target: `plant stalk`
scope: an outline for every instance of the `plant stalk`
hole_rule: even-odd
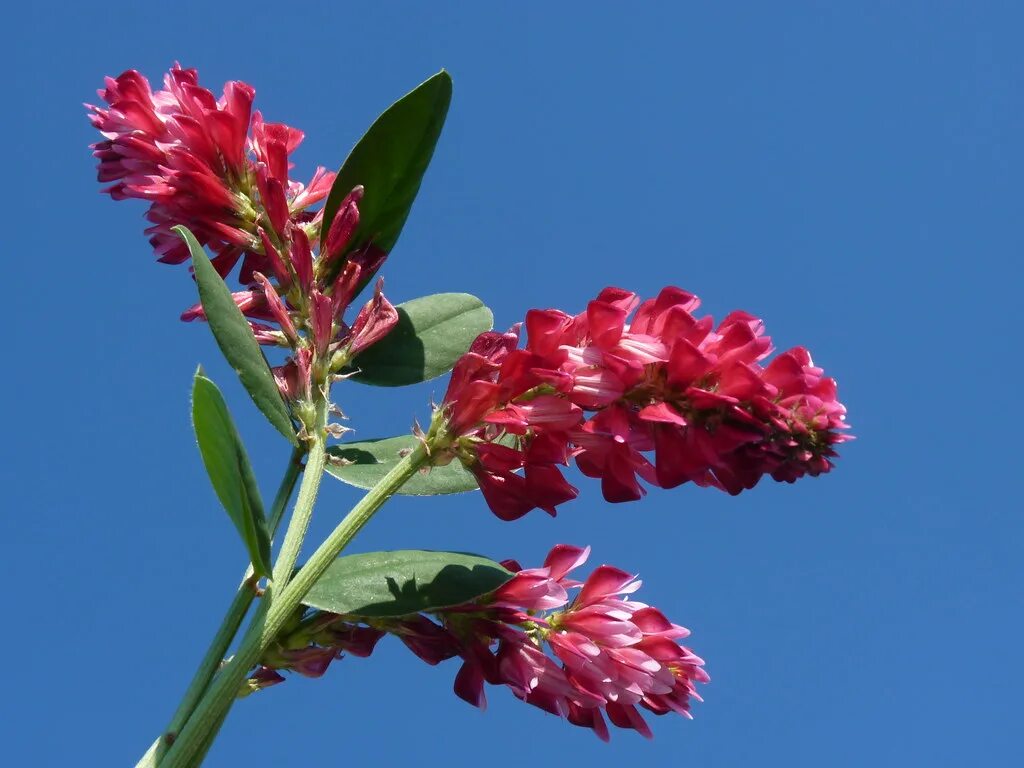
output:
[[[269,587],[235,655],[216,677],[191,717],[168,751],[161,765],[165,768],[189,768],[231,707],[246,676],[301,603],[303,597],[329,566],[381,506],[428,461],[429,455],[425,445],[418,445],[369,491],[316,550],[306,563],[282,590],[276,583]],[[299,508],[305,504],[312,505],[315,500],[323,467],[323,436],[319,435],[311,451],[293,517],[309,514],[309,510]],[[321,471],[313,471],[317,465]]]
[[[137,768],[158,764],[179,731],[183,728],[221,664],[257,593],[257,579],[250,564],[216,634],[206,652],[172,718],[158,741],[137,765]],[[303,445],[293,450],[270,511],[269,527],[272,537],[276,531],[287,507],[298,478],[303,470],[302,460],[306,450]]]
[[[320,482],[326,463],[326,451],[325,438],[322,432],[311,444],[306,464],[306,475],[300,488],[298,498],[277,559],[274,564],[272,582],[274,592],[280,593],[284,589],[291,578],[294,569],[311,520]]]

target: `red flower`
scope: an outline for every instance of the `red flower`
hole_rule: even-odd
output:
[[[558,393],[557,387],[563,378],[557,371],[535,368],[536,356],[517,350],[518,327],[505,334],[490,332],[481,335],[455,366],[441,412],[448,418],[447,430],[453,442],[451,451],[473,472],[491,510],[502,520],[514,520],[539,507],[554,516],[558,505],[576,497],[578,491],[565,480],[557,466],[568,463],[568,430],[581,423],[583,410]]]
[[[313,616],[291,635],[281,639],[264,653],[255,681],[261,683],[256,688],[283,682],[284,678],[277,674],[277,670],[286,670],[312,678],[321,677],[333,661],[342,658],[346,653],[359,657],[370,657],[379,639],[386,633],[381,630],[347,621],[338,616],[327,613],[320,613]]]
[[[796,348],[776,357],[766,368],[760,364],[773,349],[759,319],[744,312],[732,312],[715,328],[711,317],[695,317],[699,298],[670,286],[646,303],[622,289],[607,288],[576,317],[556,310],[532,310],[526,315],[527,344],[518,350],[518,331],[484,334],[456,366],[443,408],[456,443],[454,451],[476,475],[490,508],[502,519],[514,519],[537,507],[549,510],[576,495],[555,466],[573,456],[582,473],[601,480],[604,497],[613,502],[637,500],[646,492],[639,480],[668,489],[689,481],[735,493],[754,486],[764,474],[788,482],[829,471],[835,445],[846,440],[845,407],[837,400],[835,382],[812,364],[806,350]],[[545,445],[544,459],[534,458],[533,445]]]
[[[248,281],[249,288],[232,294],[236,304],[249,321],[255,337],[260,344],[283,346],[293,350],[293,356],[283,365],[273,370],[281,391],[292,402],[308,400],[312,391],[311,377],[318,365],[321,371],[336,372],[355,356],[379,341],[393,329],[399,319],[397,310],[383,294],[383,280],[378,280],[373,296],[360,310],[350,326],[344,322],[344,315],[364,284],[377,272],[387,255],[372,245],[349,254],[331,283],[324,257],[315,259],[304,228],[289,226],[287,250],[280,251],[263,227],[257,228],[263,248],[256,261],[249,253],[240,276]],[[362,192],[358,187],[346,200],[331,232],[331,242],[340,251],[347,246],[359,216],[357,202]],[[206,320],[202,304],[196,304],[181,315],[183,321]],[[257,262],[278,280],[276,284],[264,273],[250,269]],[[284,134],[276,151],[283,154],[289,145]],[[264,136],[261,140],[273,146],[274,142]]]
[[[505,685],[521,700],[595,731],[604,741],[609,738],[602,712],[618,727],[635,729],[648,737],[652,735],[637,707],[658,715],[674,711],[689,717],[689,700],[697,697],[693,684],[708,681],[701,659],[677,642],[690,632],[668,621],[660,611],[625,597],[641,586],[631,574],[609,566],[600,566],[581,584],[566,577],[586,560],[590,550],[561,545],[551,550],[542,568],[522,570],[489,597],[439,613],[441,628],[464,661],[454,683],[457,695],[476,706],[485,707],[484,683]],[[567,591],[581,588],[573,600]]]
[[[609,566],[598,566],[583,583],[570,578],[571,572],[585,562],[591,550],[560,544],[551,550],[540,568],[523,569],[512,560],[502,564],[516,574],[497,590],[472,602],[432,612],[436,621],[421,613],[395,618],[372,619],[313,612],[302,616],[294,631],[265,653],[249,685],[253,691],[283,681],[277,670],[287,670],[311,677],[320,677],[332,662],[345,654],[368,657],[384,632],[397,636],[417,656],[431,666],[458,656],[463,661],[454,681],[454,693],[475,706],[486,708],[485,684],[507,686],[518,698],[580,726],[590,728],[605,741],[610,736],[604,715],[615,725],[651,736],[640,710],[660,715],[673,711],[688,717],[690,699],[699,699],[693,686],[708,681],[701,659],[677,642],[689,635],[688,630],[669,621],[660,611],[629,598],[641,585],[631,574]]]
[[[270,229],[285,239],[288,227],[314,218],[304,211],[327,195],[335,175],[319,167],[308,187],[289,179],[289,156],[302,139],[303,133],[283,124],[265,123],[260,113],[251,111],[255,90],[244,82],[227,82],[220,99],[198,84],[198,72],[175,65],[164,78],[164,89],[154,93],[145,77],[133,70],[107,80],[98,94],[107,107],[88,105],[90,120],[104,138],[92,145],[101,183],[114,182],[103,190],[116,199],[138,198],[150,202],[148,236],[161,261],[179,263],[188,259],[188,250],[170,227],[183,223],[217,254],[214,263],[223,276],[231,270],[243,253],[249,253],[251,263],[242,270],[270,272],[258,228]]]

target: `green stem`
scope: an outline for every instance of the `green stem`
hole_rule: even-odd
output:
[[[258,577],[251,573],[252,568],[240,585],[218,630],[169,724],[165,730],[164,741],[171,741],[176,733],[182,728],[194,709],[223,660],[228,648],[242,623],[257,592]]]
[[[213,744],[228,715],[228,711],[225,711],[214,724],[210,731],[206,736],[197,753],[190,763],[190,768],[199,768]]]
[[[326,465],[326,448],[324,438],[320,437],[311,444],[306,464],[306,477],[300,488],[294,511],[284,538],[281,549],[273,569],[273,587],[275,592],[279,592],[286,587],[291,577],[310,523],[319,487],[319,481]],[[308,482],[312,477],[317,479]]]
[[[303,444],[293,449],[285,475],[280,484],[273,502],[268,523],[271,537],[275,535],[289,503],[297,481],[304,468],[303,460],[307,449]]]
[[[257,593],[257,579],[250,564],[222,622],[174,714],[156,746],[154,765],[158,763],[177,733],[186,723],[221,664],[225,655]],[[302,460],[306,447],[297,447],[290,455],[289,462],[276,494],[270,513],[269,528],[273,536],[284,514],[298,478],[303,469]],[[145,765],[148,757],[144,756],[139,766]]]
[[[403,459],[368,492],[310,557],[306,563],[282,590],[275,584],[269,587],[236,654],[211,684],[206,694],[166,755],[162,768],[189,768],[213,731],[231,707],[246,676],[300,605],[303,597],[334,560],[381,506],[411,477],[426,463],[429,457],[425,445],[420,445]],[[314,454],[311,450],[309,465],[301,486],[294,516],[308,513],[299,509],[301,504],[314,502],[320,478],[312,472]]]

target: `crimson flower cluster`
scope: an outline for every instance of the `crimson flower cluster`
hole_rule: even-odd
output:
[[[474,473],[492,511],[503,520],[517,519],[536,507],[554,515],[556,506],[575,497],[578,491],[565,480],[559,468],[573,458],[584,475],[600,479],[604,498],[612,503],[636,500],[646,492],[638,479],[666,489],[690,482],[737,494],[754,486],[765,474],[785,482],[830,471],[837,444],[846,440],[845,407],[838,401],[836,383],[813,364],[808,350],[798,346],[762,364],[773,348],[760,319],[742,311],[731,312],[716,328],[710,316],[696,317],[700,299],[678,288],[666,287],[656,298],[642,302],[633,292],[607,287],[577,316],[554,310],[530,310],[525,319],[526,345],[519,349],[520,325],[507,332],[483,334],[456,365],[441,410],[452,445],[451,451]]]
[[[481,709],[486,705],[484,683],[507,686],[519,699],[595,732],[603,741],[610,738],[605,716],[617,727],[635,730],[648,737],[652,734],[640,710],[659,715],[674,712],[689,717],[690,699],[699,699],[694,683],[709,681],[701,659],[678,642],[690,632],[668,620],[659,610],[629,598],[642,584],[633,575],[609,565],[598,566],[583,583],[569,578],[570,572],[586,561],[590,550],[561,544],[551,550],[541,568],[525,569],[510,560],[502,564],[516,572],[512,579],[491,594],[471,603],[439,611],[434,620],[421,614],[394,620],[365,620],[373,626],[357,624],[358,618],[319,614],[305,620],[300,647],[290,648],[288,639],[266,656],[248,684],[259,689],[285,680],[278,670],[288,670],[310,677],[321,677],[331,662],[346,653],[367,657],[385,631],[399,637],[418,657],[432,665],[456,657],[463,661],[453,684],[456,695]]]
[[[164,89],[154,93],[145,77],[133,69],[107,81],[98,93],[108,107],[88,106],[91,122],[105,138],[93,145],[100,182],[114,182],[103,190],[117,200],[134,198],[149,201],[150,240],[161,261],[178,264],[189,257],[188,249],[171,227],[180,224],[189,228],[200,243],[214,250],[213,264],[224,278],[242,261],[238,276],[245,289],[232,294],[260,343],[291,348],[293,355],[273,372],[284,395],[294,402],[310,401],[312,386],[388,333],[398,320],[397,311],[382,294],[382,283],[349,326],[342,317],[358,293],[379,269],[387,255],[370,244],[347,254],[358,223],[362,187],[353,188],[325,229],[321,212],[310,209],[328,195],[336,174],[318,168],[307,186],[290,179],[290,156],[305,135],[285,124],[265,122],[260,112],[252,110],[255,90],[238,80],[226,84],[220,99],[198,84],[197,71],[176,66],[164,77]],[[205,317],[199,304],[181,315],[187,321]]]
[[[289,157],[305,136],[302,132],[285,124],[264,122],[261,112],[252,110],[255,90],[239,80],[226,83],[220,100],[198,83],[198,71],[175,65],[164,78],[164,89],[154,93],[145,77],[132,69],[115,78],[108,77],[98,94],[108,107],[88,105],[91,122],[105,138],[91,146],[99,162],[98,181],[112,184],[103,190],[116,200],[135,198],[150,202],[147,218],[153,225],[146,231],[161,261],[180,264],[189,258],[188,250],[171,228],[179,223],[188,227],[202,244],[209,244],[217,255],[213,262],[225,276],[244,252],[260,254],[259,226],[281,233],[289,222],[309,222],[315,216],[306,210],[328,194],[335,174],[318,167],[308,186],[289,179]]]

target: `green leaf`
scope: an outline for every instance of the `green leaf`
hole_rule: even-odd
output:
[[[396,102],[381,114],[351,151],[338,173],[324,207],[323,225],[329,228],[343,199],[357,185],[364,186],[364,196],[359,205],[360,220],[346,253],[371,243],[389,253],[399,237],[432,156],[443,126],[451,99],[452,82],[448,73],[442,70]]]
[[[493,327],[493,314],[481,301],[472,295],[460,293],[442,293],[415,299],[398,305],[399,322],[385,337],[350,362],[348,370],[353,371],[352,380],[379,386],[401,386],[429,380],[448,372],[477,336]]]
[[[400,550],[343,556],[334,561],[306,595],[302,603],[317,609],[334,613],[371,617],[393,617],[445,608],[471,601],[498,588],[512,578],[513,574],[492,560],[471,554],[417,550]]]
[[[210,327],[223,354],[236,373],[255,404],[275,428],[283,434],[293,445],[298,445],[288,408],[281,396],[272,373],[247,321],[233,300],[229,289],[211,263],[203,248],[187,228],[179,225],[173,228],[185,241],[191,253],[200,299]]]
[[[192,394],[192,419],[199,448],[208,474],[217,495],[245,543],[256,573],[267,576],[271,574],[271,546],[261,497],[248,457],[222,395],[216,385],[203,375],[200,367],[194,378]]]
[[[348,443],[328,448],[328,454],[353,463],[343,465],[327,462],[327,472],[343,482],[365,489],[370,489],[393,468],[404,455],[419,443],[414,435],[396,437]],[[401,495],[432,495],[451,494],[476,490],[478,486],[474,477],[457,459],[445,466],[430,468],[428,472],[415,475],[396,492]]]

